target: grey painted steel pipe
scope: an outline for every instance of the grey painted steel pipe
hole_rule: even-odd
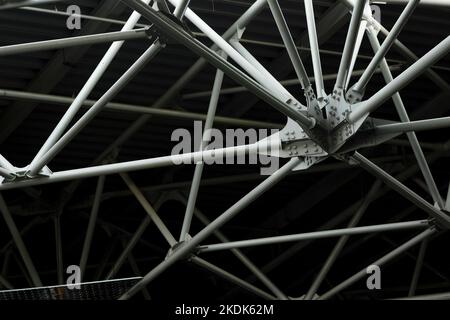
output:
[[[324,238],[333,237],[337,237],[345,235],[351,235],[389,231],[395,231],[418,228],[424,228],[429,226],[429,220],[418,220],[416,221],[404,222],[360,227],[331,230],[297,234],[264,238],[238,241],[224,243],[205,245],[201,246],[198,248],[200,252],[210,252],[235,248],[249,247],[282,243]]]
[[[128,31],[121,31],[74,37],[65,38],[42,41],[4,46],[0,47],[0,56],[14,55],[40,51],[51,50],[66,48],[75,46],[90,45],[110,42],[140,39],[149,38],[146,27],[139,29]]]
[[[377,133],[384,134],[404,132],[422,131],[449,128],[450,126],[450,117],[444,117],[440,118],[430,119],[391,124],[381,125],[374,128]]]

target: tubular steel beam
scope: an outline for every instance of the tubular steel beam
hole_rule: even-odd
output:
[[[162,273],[168,268],[191,252],[203,241],[219,228],[254,201],[274,185],[277,183],[290,173],[292,169],[299,165],[301,161],[300,159],[296,158],[291,160],[242,198],[197,234],[189,241],[185,242],[163,261],[152,270],[139,282],[120,298],[120,300],[127,300],[133,296]]]
[[[427,184],[430,193],[434,201],[438,204],[441,209],[444,207],[443,201],[435,182],[417,137],[414,132],[408,132],[407,136],[410,143],[419,166]],[[402,122],[409,122],[410,120],[402,99],[399,93],[397,91],[392,97],[396,110]],[[369,26],[367,30],[369,40],[375,52],[378,52],[380,48],[379,42],[373,27]],[[393,81],[393,77],[386,61],[383,57],[381,60],[381,66],[382,74],[386,83]]]
[[[52,4],[66,1],[68,0],[32,0],[14,1],[10,0],[12,1],[2,1],[2,3],[0,6],[0,10],[5,10],[23,7],[26,6],[36,6],[41,5]]]
[[[333,237],[337,237],[345,235],[351,235],[369,233],[375,232],[396,231],[420,228],[425,228],[429,227],[429,220],[418,220],[416,221],[404,222],[361,227],[348,228],[332,230],[322,231],[289,235],[256,239],[237,241],[225,243],[203,245],[198,248],[199,252],[210,252],[235,248],[249,247],[282,243],[324,238]]]
[[[280,6],[277,0],[267,0],[271,11],[275,20],[277,26],[280,33],[289,56],[297,76],[304,90],[311,86],[306,70],[303,64],[288,26]]]
[[[239,278],[234,275],[215,265],[203,259],[196,256],[192,256],[189,260],[193,263],[233,283],[244,289],[249,291],[258,296],[266,300],[276,300],[276,297],[270,294]]]
[[[370,265],[374,265],[381,266],[400,256],[400,255],[404,253],[411,248],[425,239],[436,233],[436,229],[431,228],[424,231],[410,240],[401,245],[394,250],[385,255],[381,258],[370,264]],[[332,289],[328,291],[319,297],[319,300],[325,300],[330,298],[362,278],[367,275],[366,268],[365,268],[360,271],[338,285]]]
[[[194,174],[186,207],[186,209],[179,240],[180,242],[185,241],[187,236],[188,236],[196,203],[204,166],[204,162],[200,162],[195,165]],[[204,131],[200,145],[200,151],[204,150],[206,144],[210,142],[211,138],[211,130],[213,127],[214,118],[216,113],[217,107],[219,101],[220,91],[223,82],[224,74],[221,70],[217,70],[213,86],[213,90],[210,101],[207,114],[207,118],[204,124]]]
[[[144,195],[139,189],[129,176],[129,175],[125,173],[121,173],[120,175],[130,190],[135,196],[138,201],[144,209],[165,239],[171,247],[177,244],[177,241],[164,223],[158,215],[155,210],[148,201]]]
[[[410,288],[408,294],[409,298],[410,297],[414,296],[416,292],[417,286],[422,268],[424,260],[425,255],[427,248],[429,240],[427,239],[426,239],[422,241],[414,270],[413,276],[411,282]]]
[[[178,110],[168,110],[140,105],[113,102],[109,102],[103,107],[109,111],[122,111],[132,113],[138,113],[145,116],[150,115],[160,117],[195,120],[206,120],[206,114],[197,113]],[[65,96],[42,94],[29,92],[23,92],[15,90],[0,89],[0,97],[4,97],[6,99],[16,99],[28,101],[33,101],[54,104],[71,104],[74,100],[74,98]],[[274,123],[221,116],[215,116],[215,123],[223,124],[247,127],[266,128],[280,128],[284,125]],[[83,103],[83,107],[91,107],[99,101],[87,99]]]
[[[114,174],[125,172],[135,171],[168,166],[184,163],[195,163],[199,161],[213,160],[221,157],[232,156],[242,156],[247,154],[256,152],[261,148],[268,148],[266,142],[262,147],[257,143],[250,145],[244,145],[233,147],[175,155],[166,156],[155,158],[103,165],[57,172],[53,173],[48,177],[42,177],[29,180],[15,181],[13,182],[0,184],[0,191],[46,184],[98,176]],[[271,149],[262,149],[266,151]]]
[[[64,284],[64,271],[63,252],[62,237],[61,222],[61,218],[63,211],[64,207],[61,205],[53,219],[55,235],[55,244],[56,258],[56,262],[57,276],[58,284]]]
[[[145,28],[127,31],[121,31],[74,37],[50,40],[19,44],[4,46],[0,47],[0,56],[15,55],[33,52],[66,48],[75,46],[90,45],[110,42],[150,38],[147,27]]]
[[[4,200],[3,196],[0,193],[0,210],[6,223],[8,228],[11,233],[13,239],[27,270],[31,278],[33,285],[37,287],[42,286],[42,282],[31,258],[20,233]]]
[[[367,0],[357,0],[355,6],[353,12],[352,12],[350,24],[347,35],[339,68],[338,74],[336,82],[335,87],[342,89],[344,88],[344,85],[348,76],[348,72],[350,65],[356,42],[359,28]]]
[[[307,22],[308,34],[311,51],[311,56],[313,64],[314,76],[316,87],[317,97],[322,99],[324,92],[324,81],[321,63],[320,57],[320,53],[318,41],[314,11],[313,0],[304,0],[306,18]]]
[[[96,223],[97,223],[97,219],[101,201],[101,197],[103,192],[105,181],[105,176],[100,176],[98,179],[95,194],[94,200],[92,208],[90,215],[87,229],[84,241],[80,261],[80,265],[79,263],[81,274],[81,279],[83,279],[86,268],[87,262],[89,255]]]
[[[375,127],[376,132],[382,134],[393,133],[397,133],[419,131],[434,130],[439,129],[450,128],[450,117],[441,117],[443,118],[438,118],[406,122],[402,123],[398,123],[382,125]]]

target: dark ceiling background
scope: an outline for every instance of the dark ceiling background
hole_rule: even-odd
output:
[[[334,160],[329,160],[308,171],[294,173],[246,209],[221,230],[234,240],[315,230],[325,224],[325,228],[344,227],[356,209],[353,204],[365,196],[375,180],[365,172]],[[79,91],[107,49],[107,44],[94,46],[0,57],[0,88],[73,97]],[[3,192],[20,229],[25,228],[24,239],[45,285],[56,284],[54,233],[52,219],[63,202],[68,183]],[[108,176],[99,216],[101,221],[96,230],[85,280],[101,279],[146,214],[118,176]],[[28,164],[64,113],[68,106],[20,101],[0,97],[0,152],[18,167]],[[276,245],[243,250],[281,288],[290,296],[303,296],[334,245],[334,240],[322,240],[311,243]],[[198,58],[184,47],[171,43],[134,78],[113,101],[150,107]],[[48,166],[54,171],[86,167],[138,118],[139,114],[104,110]],[[186,262],[173,267],[147,288],[154,299],[184,298],[231,299],[242,297],[253,299],[251,294]],[[248,192],[263,179],[257,165],[207,166],[197,202],[200,210],[212,220]],[[23,9],[0,10],[0,46],[77,35],[65,27],[66,17]],[[356,236],[352,238],[319,292],[325,291],[414,235],[415,230],[374,236]],[[97,179],[86,179],[79,184],[72,198],[65,203],[61,220],[65,266],[78,263]],[[117,161],[134,160],[170,154],[173,145],[169,137],[175,128],[192,128],[192,121],[155,116],[119,149]],[[264,45],[244,41],[244,45],[280,80],[293,79],[295,75],[286,54],[270,12],[267,8],[247,28],[243,38],[272,43]],[[449,9],[419,6],[399,37],[404,44],[420,57],[450,34]],[[404,145],[405,135],[395,142],[363,150],[365,154],[393,174],[406,174],[405,183],[427,200],[431,200],[425,191],[410,148]],[[422,75],[400,93],[413,120],[449,115],[448,93]],[[360,281],[336,298],[369,299],[402,296],[407,293],[417,254],[416,247],[383,271],[383,291],[370,293]],[[137,185],[142,187],[151,202],[164,194],[188,192],[193,172],[192,165],[131,173]],[[450,262],[441,251],[448,247],[449,236],[445,234],[431,241],[417,293],[444,290],[450,287]],[[361,225],[420,219],[427,217],[396,193],[383,186],[383,192],[369,208]],[[221,96],[217,114],[283,124],[286,119],[263,102],[246,92]],[[193,0],[190,7],[219,33],[224,32],[254,1],[248,0]],[[450,137],[447,129],[418,134],[427,156],[440,155],[430,165],[442,195],[446,195],[450,176],[448,151],[437,151]],[[350,15],[342,13],[342,20],[322,34],[321,55],[324,74],[337,73]],[[90,99],[98,99],[148,46],[150,41],[127,41],[91,95]],[[207,113],[208,98],[184,99],[185,94],[211,90],[215,71],[207,66],[165,108]],[[143,275],[165,257],[168,247],[154,226],[150,226],[133,252]],[[126,20],[131,10],[114,1],[81,0],[83,14]],[[295,39],[302,39],[307,31],[302,0],[279,0]],[[159,214],[174,234],[179,235],[185,208],[173,199],[161,206]],[[245,279],[253,281],[247,270],[227,252],[204,255],[209,260]],[[29,287],[19,259],[13,259],[2,275],[17,287]],[[10,235],[4,223],[0,223],[0,268],[7,257],[19,256],[10,243]],[[382,24],[389,30],[403,9],[401,5],[380,5],[382,9]],[[336,1],[314,1],[317,22],[331,10],[346,10]],[[95,33],[120,30],[120,25],[83,20],[81,32],[89,26]],[[355,70],[365,69],[372,54],[368,40],[364,39]],[[387,56],[390,65],[401,65],[395,75],[412,63],[392,48]],[[450,82],[450,55],[438,62],[434,69],[445,81]],[[375,117],[397,120],[395,109],[390,101],[376,112]],[[370,84],[367,97],[384,86],[382,77],[377,73]],[[131,277],[135,273],[126,263],[116,277]],[[301,51],[307,71],[312,74],[311,60],[306,49]],[[300,85],[286,87],[302,102]],[[42,7],[65,12],[67,3]],[[224,88],[237,86],[232,80],[225,78]],[[198,231],[202,226],[196,219],[191,229]],[[329,92],[335,82],[327,80],[325,89]],[[300,41],[298,45],[307,48],[309,44]],[[198,38],[208,44],[204,37]]]

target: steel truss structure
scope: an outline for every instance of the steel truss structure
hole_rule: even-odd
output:
[[[39,288],[43,284],[25,243],[7,204],[7,190],[35,187],[70,180],[73,191],[81,179],[98,177],[90,214],[79,265],[83,275],[86,268],[96,225],[105,224],[97,217],[105,192],[105,176],[119,175],[148,215],[128,241],[123,243],[124,249],[105,279],[112,279],[126,261],[134,259],[131,253],[150,223],[154,224],[168,244],[168,255],[119,299],[127,300],[143,290],[147,298],[146,286],[179,261],[188,261],[219,276],[264,299],[330,299],[366,276],[366,268],[326,291],[322,290],[324,281],[352,235],[419,229],[416,236],[368,264],[381,266],[406,253],[414,246],[421,245],[409,293],[409,298],[414,298],[422,267],[427,242],[450,229],[450,192],[445,198],[434,180],[429,165],[450,149],[450,139],[427,158],[415,132],[450,128],[450,116],[411,121],[399,92],[422,74],[443,90],[449,90],[449,85],[432,67],[450,52],[450,35],[419,58],[398,40],[399,35],[418,5],[448,5],[448,1],[391,1],[404,4],[404,9],[390,31],[373,18],[369,0],[338,0],[347,7],[350,20],[337,74],[324,76],[313,0],[298,1],[298,6],[304,6],[313,72],[313,76],[309,77],[279,0],[256,0],[221,36],[189,7],[190,0],[121,0],[132,12],[121,31],[4,46],[0,47],[0,56],[4,56],[102,43],[113,43],[75,98],[9,90],[0,90],[2,96],[12,99],[71,105],[27,167],[19,168],[0,155],[0,209],[32,285]],[[359,166],[374,176],[376,181],[363,200],[349,208],[347,215],[352,217],[345,228],[335,228],[339,224],[332,221],[317,231],[234,241],[230,241],[219,229],[291,173],[318,170],[328,165],[319,163],[327,159],[336,159],[344,165]],[[152,115],[175,118],[204,120],[205,133],[214,123],[259,128],[279,128],[279,124],[215,115],[220,95],[248,91],[287,117],[287,123],[270,140],[208,151],[203,143],[197,152],[115,163],[116,150],[148,121]],[[285,164],[211,222],[197,207],[197,201],[206,159],[258,153],[269,147],[272,156],[288,159]],[[290,297],[242,252],[241,248],[292,242],[300,243],[323,238],[337,238],[336,244],[318,273],[311,277],[309,289],[298,298]],[[173,43],[181,44],[198,56],[198,60],[151,108],[135,105],[111,102],[115,97],[149,62]],[[108,108],[125,112],[140,113],[140,117],[88,167],[52,172],[48,165],[100,112]],[[270,10],[297,79],[287,82],[279,81],[245,47],[244,35],[246,28],[263,10]],[[424,182],[423,186],[432,198],[431,203],[404,184],[402,180],[417,173],[415,169],[393,176],[362,154],[361,149],[394,142],[402,133],[406,135]],[[188,160],[194,163],[195,169],[188,194],[170,191],[152,204],[146,195],[146,191],[138,187],[128,173],[156,168],[169,167]],[[422,211],[422,219],[363,226],[358,225],[367,208],[384,192],[383,183]],[[209,63],[216,71],[211,91],[184,95],[186,99],[209,95],[208,114],[163,109],[184,86]],[[150,38],[151,45],[98,100],[88,100],[89,96],[119,52],[125,41]],[[243,279],[204,259],[208,252],[228,250],[266,287],[261,289],[248,280]],[[168,199],[181,202],[186,208],[179,235],[169,228],[157,209]],[[391,74],[400,67],[387,63],[386,54],[394,46],[413,62],[396,77]],[[354,70],[364,35],[369,41],[374,53],[364,70]],[[389,99],[393,100],[400,122],[376,118],[371,115]],[[55,219],[59,282],[63,282],[63,263],[59,219],[64,207]],[[369,97],[365,93],[372,77],[379,72],[387,84]],[[12,1],[1,8],[6,9],[58,1]],[[305,99],[301,102],[286,89],[287,85],[300,85]],[[199,233],[191,233],[191,225],[195,215],[205,226]],[[222,89],[224,75],[236,82],[240,87]],[[332,92],[326,92],[324,80],[336,80]],[[0,282],[4,288],[13,288],[9,280],[0,274]],[[448,293],[435,293],[422,298],[448,298]],[[220,239],[218,244],[204,244],[213,235]],[[88,109],[72,124],[82,107]],[[352,76],[358,79],[352,84]]]

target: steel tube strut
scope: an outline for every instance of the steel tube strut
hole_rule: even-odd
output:
[[[419,252],[414,270],[414,271],[408,295],[410,297],[414,296],[417,288],[417,286],[422,268],[422,267],[424,260],[425,255],[427,248],[428,243],[428,239],[424,239],[426,240],[423,240],[420,247]]]
[[[130,190],[134,195],[151,219],[165,239],[171,247],[178,243],[177,242],[167,227],[158,215],[155,210],[150,204],[146,198],[136,185],[131,179],[128,174],[124,173],[119,174]]]
[[[275,97],[264,87],[252,79],[234,66],[223,59],[216,53],[212,51],[181,28],[175,23],[166,17],[158,13],[138,0],[120,0],[140,13],[154,24],[163,33],[184,45],[195,53],[203,57],[215,67],[222,70],[228,76],[237,82],[246,87],[257,96],[268,103],[276,109],[296,121],[307,130],[311,128],[315,125],[315,121],[291,106]]]
[[[317,239],[332,237],[336,237],[344,235],[353,235],[358,234],[391,231],[395,231],[419,228],[424,228],[429,227],[429,220],[418,220],[416,221],[404,222],[360,227],[340,229],[297,234],[264,238],[238,241],[224,243],[203,245],[198,248],[200,252],[210,252],[222,250],[227,250],[233,248],[251,247],[255,246],[268,245],[289,242]]]
[[[105,181],[105,176],[99,176],[95,193],[94,200],[89,220],[85,238],[81,255],[80,262],[81,279],[84,279],[84,275],[89,254],[96,223],[97,223],[97,218],[100,206],[101,199],[104,187]]]
[[[312,62],[313,62],[314,78],[316,86],[317,97],[322,99],[324,92],[324,82],[322,69],[320,57],[320,53],[317,34],[313,4],[312,0],[304,0],[305,10],[309,40],[310,45]]]
[[[262,298],[266,300],[276,300],[276,297],[245,281],[241,279],[219,267],[201,258],[196,256],[192,256],[189,260],[193,263],[233,283],[234,283],[240,287],[245,289]]]
[[[128,40],[150,38],[146,28],[142,28],[140,29],[125,31],[121,31],[82,36],[50,40],[4,46],[0,47],[0,56],[14,55],[39,51],[52,50],[72,47],[75,46],[90,45],[111,42]]]
[[[284,100],[288,99],[288,97],[292,97],[292,94],[265,68],[246,48],[240,43],[238,39],[231,39],[229,42],[234,49],[240,54],[258,70],[265,78],[265,87],[269,90],[273,91],[274,95],[281,98],[282,96],[286,98]]]
[[[181,0],[178,5],[177,5],[175,10],[173,14],[175,14],[173,15],[179,19],[180,19],[184,16],[186,11],[188,8],[190,1],[191,0]]]
[[[195,165],[195,169],[191,187],[186,207],[186,209],[179,240],[180,242],[185,241],[190,229],[199,189],[204,166],[204,162],[200,162]],[[204,150],[206,143],[210,142],[211,138],[211,130],[213,126],[214,119],[216,112],[224,76],[224,74],[219,68],[216,72],[215,78],[213,86],[213,90],[210,101],[207,114],[207,118],[204,124],[204,131],[200,145],[200,151]]]
[[[433,70],[430,68],[425,71],[425,73],[430,80],[431,80],[444,91],[449,90],[450,88],[449,84]],[[398,39],[394,41],[394,45],[403,56],[412,61],[416,61],[420,59],[409,49],[402,43]],[[390,32],[385,28],[375,19],[370,15],[363,13],[363,17],[372,24],[383,34],[387,37]],[[346,5],[349,9],[353,9],[354,4],[352,3],[355,1],[345,0],[341,0],[342,3]],[[421,3],[424,1],[422,0]]]
[[[277,0],[267,0],[268,3],[285,46],[295,71],[303,89],[310,87],[311,85],[304,66],[300,57],[286,21],[283,14],[280,6]]]
[[[328,257],[326,261],[319,272],[305,296],[304,300],[309,300],[313,298],[334,263],[343,249],[345,245],[350,237],[349,235],[341,236],[339,240]],[[373,199],[375,195],[378,191],[381,185],[381,181],[377,180],[373,185],[369,191],[367,195],[363,200],[360,206],[351,220],[347,227],[350,228],[354,228],[359,222],[370,204],[374,199]]]
[[[367,114],[374,111],[394,94],[403,88],[431,66],[446,55],[450,50],[450,36],[449,36],[441,42],[426,54],[398,76],[391,82],[384,87],[367,100],[359,103],[355,104],[348,118],[350,122],[354,122],[363,117]]]
[[[162,262],[152,270],[139,282],[120,298],[122,300],[126,300],[132,297],[144,287],[177,261],[189,254],[203,241],[219,228],[254,201],[274,185],[280,181],[292,171],[292,169],[299,165],[301,160],[295,157],[260,184],[237,202],[202,230],[189,241],[184,243]]]
[[[139,241],[150,223],[152,220],[148,214],[143,220],[129,241],[117,260],[116,261],[113,266],[108,273],[105,279],[108,280],[113,278],[120,269],[127,258],[129,254]]]
[[[375,127],[376,132],[381,134],[406,132],[421,131],[431,130],[442,129],[450,127],[450,117],[445,117],[441,118],[429,119],[424,120],[412,121],[402,123],[398,123],[382,125]]]
[[[136,61],[114,84],[71,128],[55,143],[51,144],[54,140],[48,140],[48,149],[43,147],[41,150],[48,150],[46,152],[42,152],[40,157],[37,156],[30,165],[29,172],[31,176],[37,175],[40,170],[47,164],[73,139],[104,107],[106,103],[113,99],[131,80],[138,72],[142,70],[149,61],[161,50],[162,46],[157,39]],[[59,133],[55,135],[59,136]]]
[[[391,47],[412,14],[414,10],[417,6],[421,0],[410,0],[391,30],[381,46],[376,52],[374,57],[370,62],[364,73],[353,87],[352,89],[357,92],[362,92],[366,87],[375,72],[376,69],[384,58],[386,54]]]
[[[399,181],[386,172],[366,158],[362,155],[357,152],[351,157],[358,162],[361,167],[383,181],[389,186],[407,199],[409,200],[432,217],[436,219],[439,223],[443,224],[446,228],[450,228],[450,216],[436,208],[407,187]]]
[[[14,174],[13,176],[10,171],[1,167],[0,168],[0,176],[1,176],[7,179],[12,179],[14,178]]]
[[[431,228],[424,231],[410,240],[406,242],[392,251],[385,255],[370,265],[374,265],[381,266],[397,257],[425,239],[436,233],[436,229]],[[341,291],[367,275],[366,268],[365,268],[360,271],[346,280],[339,284],[339,285],[328,291],[319,297],[319,300],[325,300],[330,298]]]
[[[4,10],[17,8],[27,6],[33,6],[51,4],[65,1],[63,0],[24,0],[22,1],[7,1],[4,4],[0,5],[0,10]]]
[[[117,41],[112,43],[103,57],[78,94],[76,98],[65,113],[36,155],[30,165],[31,175],[36,175],[42,167],[44,167],[46,163],[42,164],[36,164],[49,150],[58,140],[62,135],[71,122],[74,117],[79,110],[84,100],[88,97],[115,57],[124,43],[124,41]],[[127,22],[120,31],[129,31],[134,28],[140,17],[140,13],[133,12],[130,16]],[[147,3],[151,0],[143,0],[143,2]]]
[[[408,132],[407,136],[410,143],[419,166],[427,184],[430,193],[433,199],[439,206],[442,209],[444,205],[443,201],[435,182],[418,140],[414,132]],[[399,93],[397,91],[392,97],[396,110],[402,122],[409,122],[410,120],[402,99]],[[381,61],[381,70],[386,83],[389,83],[393,81],[393,77],[389,69],[386,59],[384,57]],[[367,34],[374,51],[378,52],[380,45],[375,32],[371,26],[367,30],[368,34]]]
[[[27,187],[77,179],[81,179],[103,175],[117,174],[117,173],[142,170],[176,165],[178,163],[194,163],[201,161],[216,159],[220,157],[233,156],[243,156],[249,153],[257,152],[261,148],[269,148],[266,143],[262,147],[257,143],[250,145],[244,145],[219,149],[176,155],[165,156],[161,157],[141,160],[118,163],[102,165],[65,171],[56,172],[48,177],[42,177],[30,180],[24,180],[0,184],[0,191],[23,187]]]
[[[0,193],[0,210],[11,234],[15,244],[22,258],[26,268],[31,278],[32,284],[37,287],[42,286],[42,282],[31,258],[20,233],[4,200],[3,196]]]
[[[58,284],[60,284],[60,285],[64,284],[64,273],[65,275],[64,268],[63,253],[61,225],[61,218],[63,211],[64,207],[61,205],[53,219],[54,224],[55,236],[55,242],[56,260],[56,264]]]
[[[367,0],[357,0],[352,13],[350,24],[347,35],[340,64],[337,78],[336,82],[335,87],[342,89],[344,88],[344,85],[348,76],[348,72],[350,65],[356,42],[359,28]]]
[[[177,110],[168,110],[145,106],[113,102],[109,102],[103,107],[111,111],[123,111],[133,113],[139,113],[145,115],[152,115],[162,117],[197,120],[206,120],[206,114],[196,113]],[[0,89],[0,97],[19,99],[29,101],[34,101],[57,104],[63,104],[72,103],[75,98],[70,97],[18,91],[12,90]],[[274,123],[236,118],[220,116],[216,116],[215,121],[216,123],[233,125],[246,127],[261,128],[280,128],[284,125]],[[97,103],[97,100],[92,100],[86,99],[83,103],[83,107],[91,107]]]

